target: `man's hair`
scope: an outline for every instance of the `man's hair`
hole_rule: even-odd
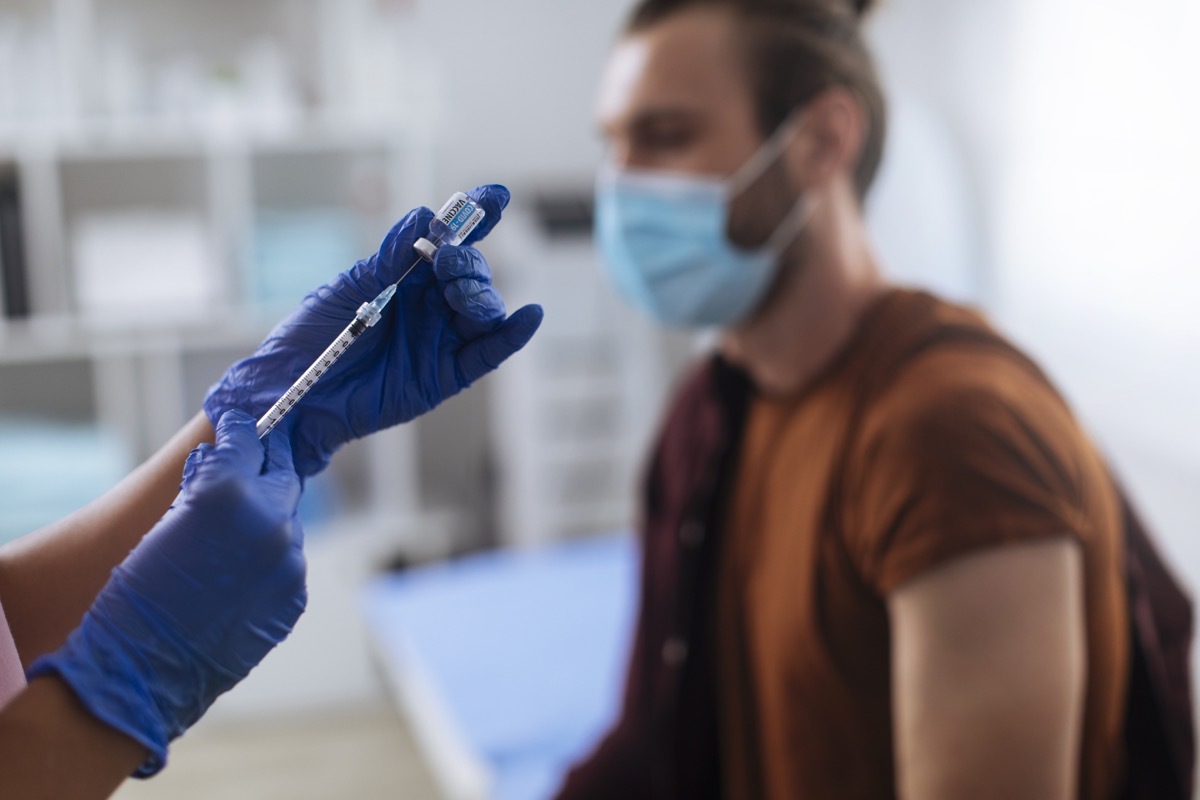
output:
[[[886,127],[886,107],[881,85],[861,30],[860,22],[873,0],[640,0],[632,11],[625,29],[627,34],[638,33],[679,12],[700,8],[728,9],[741,23],[741,49],[746,60],[757,107],[758,124],[764,137],[770,135],[794,111],[831,86],[842,86],[856,94],[867,116],[867,131],[854,175],[858,198],[862,201],[874,178],[882,157]]]

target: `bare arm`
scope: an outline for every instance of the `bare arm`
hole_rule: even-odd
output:
[[[131,739],[98,721],[87,712],[64,683],[53,677],[34,681],[0,712],[0,768],[5,796],[27,800],[90,800],[109,797],[131,772],[146,759],[146,750]]]
[[[1071,800],[1075,799],[1086,673],[1082,554],[1075,542],[1065,539],[999,548],[963,558],[924,574],[896,590],[888,600],[893,639],[893,692],[897,780],[900,797],[914,800],[983,800],[1020,797],[1029,800]]]
[[[190,450],[202,441],[213,442],[213,429],[205,414],[198,414],[155,454],[106,494],[60,521],[0,548],[0,596],[22,663],[27,666],[40,655],[56,650],[79,623],[115,568],[163,515],[178,492],[183,465]]]

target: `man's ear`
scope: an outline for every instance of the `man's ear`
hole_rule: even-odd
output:
[[[814,188],[844,176],[853,179],[865,137],[867,124],[866,115],[861,103],[853,91],[841,86],[834,86],[821,91],[803,107],[801,127],[787,149],[785,158],[790,175],[796,186]]]

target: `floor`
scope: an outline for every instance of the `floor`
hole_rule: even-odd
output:
[[[187,735],[172,746],[168,768],[150,781],[129,780],[114,796],[117,800],[353,800],[384,800],[392,797],[407,800],[440,800],[437,790],[402,719],[390,707],[333,716],[307,717],[197,731]]]

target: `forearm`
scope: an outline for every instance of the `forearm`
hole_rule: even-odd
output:
[[[155,454],[109,492],[73,514],[0,549],[0,596],[20,656],[26,667],[39,656],[57,649],[80,621],[108,579],[111,572],[163,515],[177,494],[184,463],[190,450],[200,443],[213,441],[212,425],[203,414],[198,414]]]
[[[0,712],[0,781],[4,796],[23,799],[86,800],[109,797],[131,772],[145,760],[147,753],[141,745],[97,720],[88,713],[65,684],[53,677],[34,681]]]

